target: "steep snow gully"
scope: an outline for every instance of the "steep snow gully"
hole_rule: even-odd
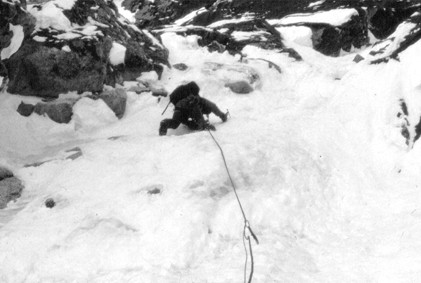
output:
[[[181,37],[171,33],[164,33],[163,42],[170,52],[170,64],[183,63],[189,67],[185,71],[165,68],[160,83],[169,91],[185,81],[195,80],[201,88],[201,94],[232,113],[229,122],[222,123],[213,115],[209,120],[218,128],[214,135],[223,148],[244,209],[260,241],[253,249],[255,265],[253,282],[417,282],[421,277],[421,179],[420,146],[418,142],[407,144],[401,133],[400,102],[403,98],[408,105],[410,125],[417,125],[421,112],[421,82],[418,75],[421,58],[421,42],[415,43],[400,55],[400,60],[371,66],[367,61],[353,62],[356,51],[336,58],[325,56],[292,40],[285,43],[299,52],[304,60],[296,61],[283,54],[248,46],[243,50],[244,58],[223,53],[210,53],[198,45],[196,36]],[[0,93],[0,162],[11,168],[26,183],[22,197],[0,212],[0,282],[242,282],[245,255],[242,240],[243,221],[219,151],[207,132],[191,132],[183,127],[169,131],[168,136],[157,136],[160,119],[171,116],[171,110],[160,116],[169,100],[129,91],[126,115],[119,121],[102,101],[79,101],[70,124],[58,124],[42,116],[21,117],[15,110],[21,101],[34,102],[38,99]],[[258,75],[253,92],[246,95],[235,94],[225,87],[226,82],[248,78],[250,71]],[[282,74],[265,61],[246,58],[261,58],[279,64]],[[55,200],[54,208],[47,208],[44,203],[49,197]],[[81,155],[76,159],[68,158],[76,149]]]

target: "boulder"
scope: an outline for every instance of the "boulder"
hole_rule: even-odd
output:
[[[53,101],[46,103],[37,103],[34,108],[34,112],[40,115],[46,115],[52,120],[58,123],[69,123],[72,118],[73,112],[72,108],[76,101],[77,100],[64,100],[60,101]]]
[[[4,179],[0,181],[0,209],[2,209],[6,207],[8,202],[15,200],[21,196],[21,193],[23,189],[24,188],[22,183],[18,178],[14,177],[10,177]]]
[[[18,113],[23,116],[26,117],[30,116],[34,111],[35,107],[34,105],[25,103],[22,100],[17,109],[17,111]]]
[[[127,98],[127,94],[125,90],[121,88],[118,88],[114,89],[107,89],[103,91],[103,92],[99,94],[98,98],[103,100],[110,109],[114,112],[117,117],[117,118],[121,119],[124,115],[126,107]]]
[[[54,199],[53,198],[49,198],[45,200],[45,205],[46,207],[51,209],[52,208],[56,205],[56,203]]]
[[[253,91],[253,89],[247,81],[238,81],[234,82],[230,82],[225,84],[225,88],[226,87],[230,88],[232,92],[239,94],[247,94]]]
[[[176,63],[178,64],[174,64],[172,67],[178,70],[183,71],[187,70],[188,68],[188,66],[186,64],[182,63]]]
[[[353,62],[354,62],[358,63],[364,60],[365,58],[359,54],[358,54],[354,57]]]

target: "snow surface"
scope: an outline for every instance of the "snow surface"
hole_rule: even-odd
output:
[[[292,14],[285,17],[281,19],[267,20],[272,25],[289,25],[301,23],[322,23],[329,24],[335,26],[339,26],[349,21],[352,16],[358,16],[358,11],[349,7],[348,9],[338,9],[327,11],[323,11],[314,13]]]
[[[230,109],[231,117],[226,124],[211,114],[210,121],[218,128],[214,135],[222,147],[246,214],[261,243],[253,246],[255,266],[253,282],[417,282],[421,276],[421,180],[421,144],[407,145],[400,132],[399,99],[407,101],[410,124],[415,125],[421,116],[419,65],[421,58],[421,41],[402,52],[400,62],[372,65],[353,62],[354,55],[335,58],[322,55],[311,48],[286,40],[304,59],[298,63],[284,54],[248,46],[242,51],[247,58],[259,58],[275,62],[282,70],[281,74],[262,60],[239,60],[238,56],[208,52],[197,45],[197,36],[181,37],[168,32],[161,37],[170,52],[170,64],[185,63],[190,67],[185,71],[165,68],[160,82],[170,91],[185,81],[195,80],[200,85],[202,95],[217,103],[220,109]],[[36,103],[38,99],[1,93],[0,110],[0,163],[12,169],[25,183],[23,196],[0,212],[0,282],[242,282],[245,256],[242,240],[243,219],[227,176],[219,150],[207,132],[191,132],[182,126],[163,137],[157,135],[160,120],[171,116],[171,108],[161,117],[168,100],[129,92],[126,115],[118,121],[100,100],[92,101],[84,98],[77,103],[74,117],[69,124],[56,124],[48,118],[33,114],[27,118],[20,116],[15,110],[21,101]],[[259,86],[249,95],[236,95],[224,86],[228,78],[248,77],[249,72],[259,76]],[[77,146],[83,155],[75,160],[66,159]],[[43,205],[47,198],[53,198],[57,205],[50,210]],[[37,167],[23,165],[44,161]]]
[[[313,47],[312,36],[312,32],[311,28],[306,27],[302,26],[290,26],[288,27],[277,27],[276,30],[279,31],[283,39],[284,40],[296,43],[305,46],[309,47]]]
[[[109,54],[109,59],[111,64],[114,65],[124,64],[125,60],[126,47],[116,42],[113,42],[112,47]]]
[[[4,60],[10,58],[14,53],[18,51],[23,41],[24,37],[23,27],[19,25],[17,25],[9,24],[9,30],[13,32],[13,36],[11,39],[10,45],[2,49],[1,52],[0,56],[1,60]]]

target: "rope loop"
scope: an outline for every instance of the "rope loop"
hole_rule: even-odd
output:
[[[250,223],[247,218],[240,200],[236,190],[236,188],[230,173],[225,157],[222,147],[220,145],[212,134],[210,130],[208,129],[210,135],[220,150],[224,164],[232,186],[242,214],[244,220],[243,239],[243,243],[245,250],[246,255],[244,273],[244,282],[251,283],[254,271],[254,261],[252,248],[251,239],[249,235],[245,232],[248,231],[257,244],[260,244],[257,237],[251,228]],[[247,275],[248,255],[248,251],[250,252],[250,270],[249,279],[247,282]],[[249,241],[248,242],[248,250],[245,241],[245,240]]]

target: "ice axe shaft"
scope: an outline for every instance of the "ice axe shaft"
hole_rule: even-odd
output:
[[[165,109],[164,110],[161,115],[163,115],[165,113],[171,102],[171,100],[167,105]]]

